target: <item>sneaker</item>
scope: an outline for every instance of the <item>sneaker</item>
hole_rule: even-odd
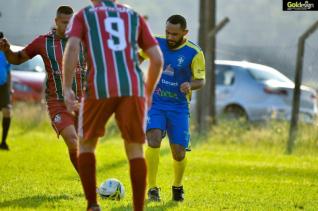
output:
[[[148,200],[151,201],[161,201],[159,191],[160,193],[160,188],[156,187],[152,188],[151,187],[148,191]]]
[[[9,146],[5,143],[1,143],[0,145],[0,149],[5,150],[9,150]]]
[[[180,202],[184,200],[184,193],[183,186],[178,187],[172,186],[172,197],[173,195],[172,199],[175,201],[180,201]]]
[[[87,207],[87,211],[101,211],[101,209],[99,205],[97,204],[92,204]]]

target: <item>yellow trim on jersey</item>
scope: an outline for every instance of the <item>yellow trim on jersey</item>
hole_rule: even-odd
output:
[[[183,38],[185,39],[185,42],[181,45],[174,49],[169,49],[173,51],[175,50],[178,50],[187,45],[188,45],[189,42],[187,38]],[[156,35],[153,37],[159,38],[166,39],[166,35]]]
[[[147,60],[149,58],[147,54],[146,54],[142,49],[138,51],[138,54],[143,60]]]
[[[200,50],[195,56],[192,61],[191,67],[193,79],[195,80],[198,79],[205,79],[205,60],[203,52]]]
[[[166,36],[164,35],[154,35],[155,38],[162,38],[166,39]]]
[[[187,38],[185,38],[185,42],[176,48],[174,49],[170,49],[173,50],[178,50],[182,48],[187,45],[188,45],[189,40],[188,42]]]
[[[192,43],[188,41],[187,41],[186,45],[194,49],[198,52],[202,51],[201,50],[199,47]]]
[[[192,74],[193,80],[204,80],[205,78],[205,60],[203,52],[199,47],[193,44],[188,42],[189,44],[188,46],[194,49],[198,52],[194,57],[192,60],[191,67]],[[187,94],[188,106],[190,109],[190,102],[192,95],[192,91],[189,91],[191,92]]]

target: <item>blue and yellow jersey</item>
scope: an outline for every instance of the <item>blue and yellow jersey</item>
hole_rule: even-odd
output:
[[[7,60],[5,55],[1,50],[0,52],[0,85],[2,85],[6,83],[8,79],[10,72],[9,74],[10,70],[10,65]]]
[[[180,85],[185,82],[191,82],[191,80],[201,79],[205,79],[205,62],[204,55],[202,51],[199,46],[188,40],[184,44],[180,46],[176,49],[170,49],[167,44],[166,38],[161,36],[157,36],[156,38],[162,51],[164,59],[163,73],[153,95],[153,104],[152,106],[167,110],[176,110],[184,109],[188,111],[188,105],[191,98],[191,92],[187,95],[180,91]],[[145,58],[145,54],[141,53],[140,55]]]

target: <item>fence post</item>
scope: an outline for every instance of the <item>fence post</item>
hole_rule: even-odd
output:
[[[295,85],[293,95],[292,115],[290,123],[289,136],[289,137],[287,144],[286,151],[287,154],[291,154],[293,150],[294,145],[298,130],[298,124],[299,110],[300,104],[301,88],[300,90],[302,80],[303,62],[304,53],[305,49],[305,40],[317,29],[318,25],[318,21],[316,21],[313,25],[306,30],[304,34],[301,35],[298,41],[297,58],[296,62],[295,77]]]

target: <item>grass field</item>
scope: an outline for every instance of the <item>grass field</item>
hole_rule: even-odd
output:
[[[205,138],[197,138],[193,135],[193,150],[188,155],[188,166],[184,182],[186,200],[182,203],[171,202],[172,164],[171,154],[166,140],[162,148],[158,179],[162,192],[162,203],[147,203],[147,210],[314,210],[318,210],[318,130],[313,126],[301,126],[301,132],[293,155],[284,155],[288,126],[283,123],[276,123],[253,126],[235,123],[221,123]],[[85,203],[79,179],[69,162],[66,147],[62,141],[57,139],[47,119],[45,111],[33,106],[17,106],[15,110],[12,128],[10,132],[9,141],[11,152],[0,151],[0,210],[85,210]],[[109,134],[100,141],[97,150],[97,175],[99,184],[107,178],[114,177],[122,181],[126,189],[126,197],[120,202],[99,199],[103,210],[131,210],[131,194],[128,173],[128,165],[124,155],[123,144],[116,132],[115,126],[110,125]]]

